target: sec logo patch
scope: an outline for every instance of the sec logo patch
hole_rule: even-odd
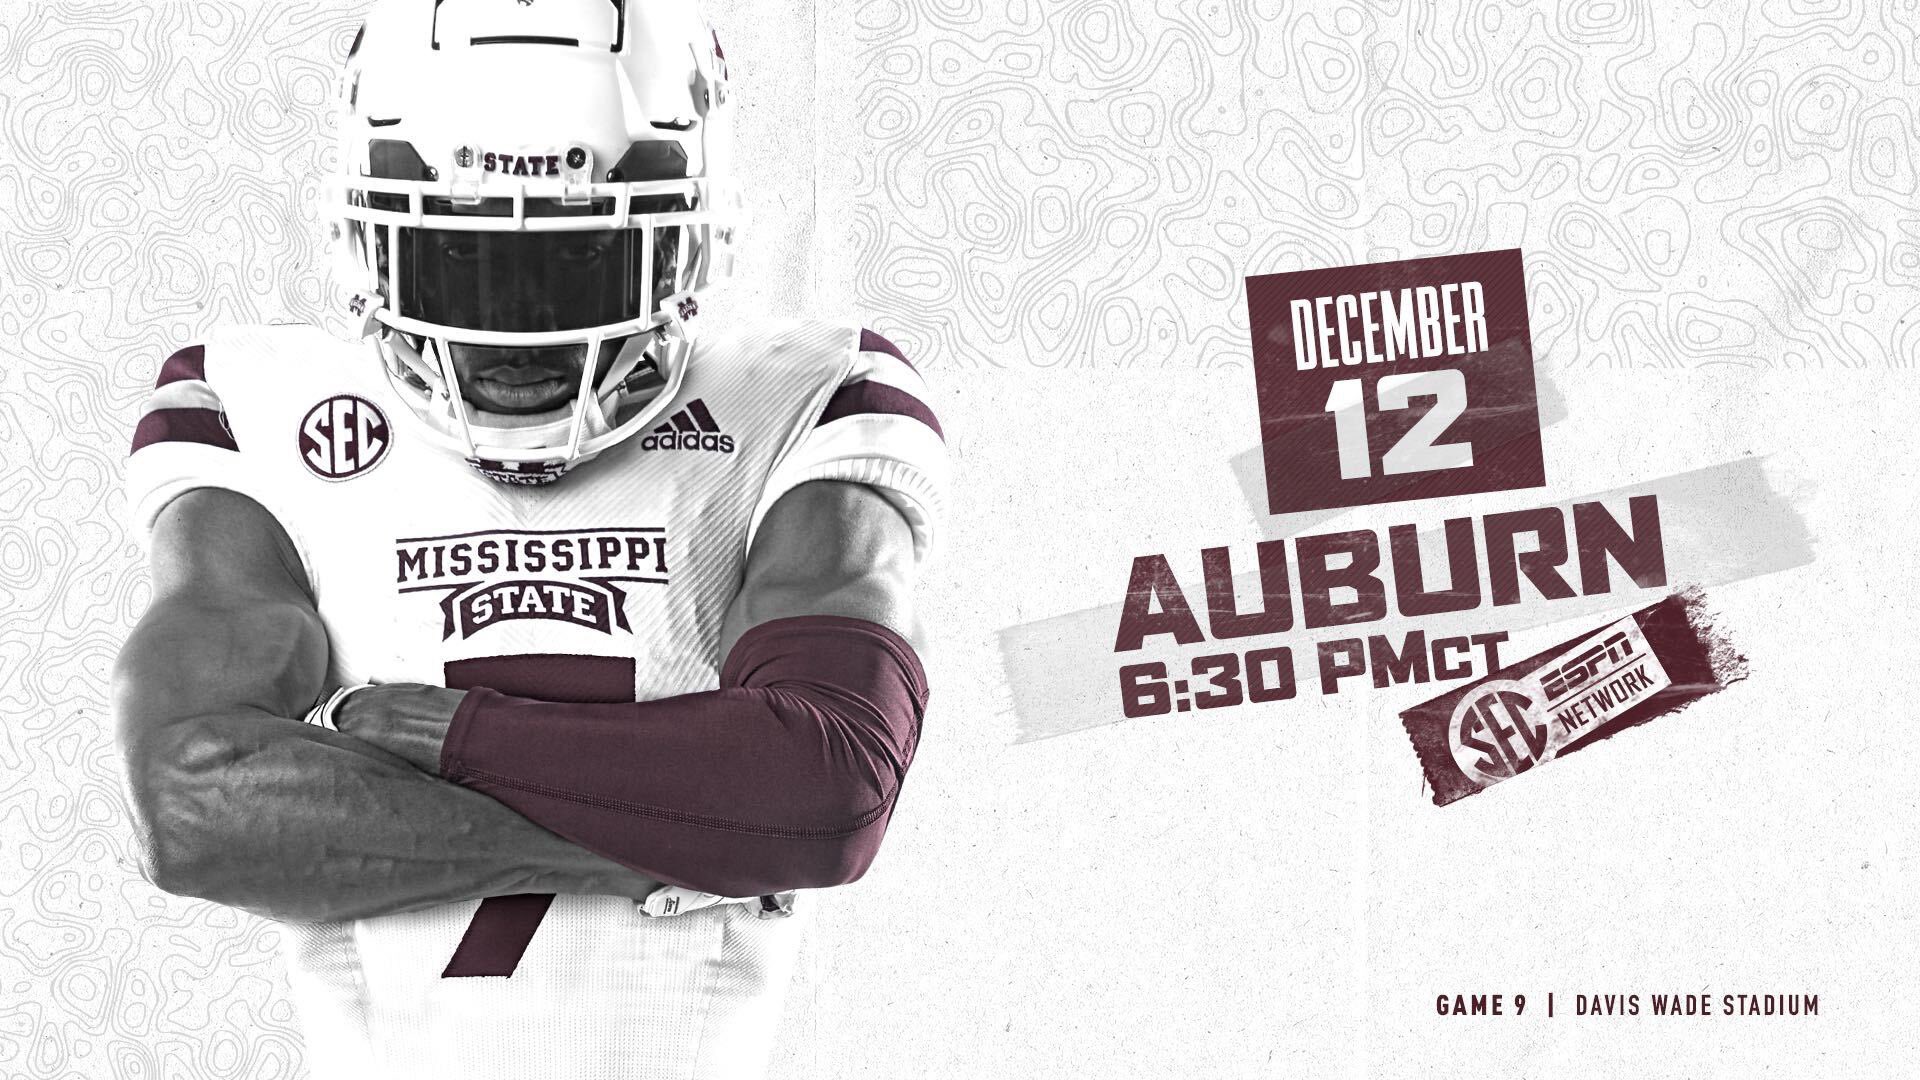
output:
[[[302,461],[314,475],[330,481],[345,480],[369,471],[383,460],[391,444],[391,430],[387,417],[374,403],[356,395],[339,395],[320,402],[307,413],[300,426],[298,446]]]

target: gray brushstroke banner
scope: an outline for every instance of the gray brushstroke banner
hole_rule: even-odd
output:
[[[1117,671],[1123,665],[1158,660],[1183,663],[1190,655],[1292,645],[1300,675],[1299,698],[1320,695],[1311,670],[1313,644],[1336,637],[1397,636],[1419,628],[1431,639],[1456,634],[1519,630],[1567,619],[1611,613],[1640,604],[1658,590],[1636,588],[1617,576],[1614,592],[1549,601],[1533,596],[1519,604],[1417,618],[1394,615],[1374,623],[1320,628],[1221,643],[1153,646],[1118,656],[1112,650],[1122,604],[1117,602],[1005,628],[998,634],[1002,662],[1013,703],[1017,744],[1123,722]],[[1628,498],[1648,494],[1658,496],[1669,586],[1688,583],[1711,587],[1807,565],[1813,558],[1811,536],[1793,504],[1770,484],[1759,457],[1747,457],[1643,483],[1539,504],[1564,507],[1581,502],[1601,502],[1623,519]],[[1338,513],[1289,516],[1285,534],[1298,534]],[[1257,572],[1235,575],[1236,596],[1260,596]],[[1441,521],[1418,532],[1423,552],[1441,550]],[[1198,577],[1181,581],[1183,590],[1204,615],[1204,596]],[[1253,567],[1252,547],[1235,549],[1236,565]],[[1484,581],[1485,552],[1478,554]],[[1348,685],[1364,693],[1360,679]]]

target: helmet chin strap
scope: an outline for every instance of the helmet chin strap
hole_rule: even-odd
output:
[[[611,424],[613,415],[617,413],[617,402],[625,388],[625,383],[644,362],[649,362],[649,353],[660,337],[658,330],[631,336],[623,341],[607,373],[600,381],[600,386],[596,391],[595,404],[600,408],[603,418]],[[659,361],[652,361],[657,371]]]

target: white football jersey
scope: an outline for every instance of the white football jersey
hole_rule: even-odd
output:
[[[479,686],[548,700],[648,700],[717,687],[720,620],[740,586],[758,522],[781,493],[808,479],[853,480],[879,489],[909,520],[920,555],[932,549],[948,474],[943,440],[920,378],[886,341],[849,325],[798,322],[699,339],[680,390],[658,424],[541,487],[492,481],[430,438],[390,387],[372,351],[303,326],[229,328],[168,359],[137,429],[129,469],[130,504],[143,536],[167,501],[196,486],[226,487],[253,497],[275,515],[299,550],[331,643],[333,680]],[[562,894],[539,917],[519,901],[477,900],[378,918],[286,926],[290,975],[317,1078],[705,1078],[757,1076],[763,1070],[804,919],[773,917],[756,902],[653,918],[623,898]]]

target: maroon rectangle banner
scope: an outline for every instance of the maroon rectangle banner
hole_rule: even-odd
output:
[[[1521,251],[1507,250],[1258,276],[1246,280],[1269,512],[1278,514],[1542,486],[1545,476]]]

